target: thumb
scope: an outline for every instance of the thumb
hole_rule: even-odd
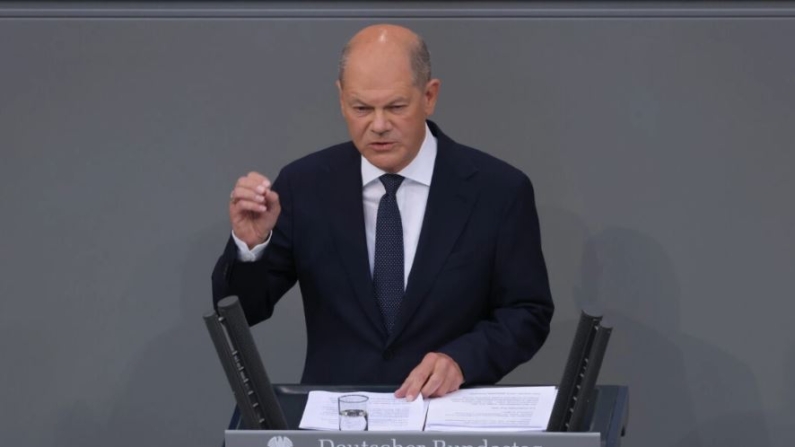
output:
[[[270,190],[265,195],[265,202],[269,212],[270,211],[277,214],[281,212],[281,207],[278,193],[274,191]]]

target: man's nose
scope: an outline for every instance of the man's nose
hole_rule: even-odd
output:
[[[382,134],[390,130],[391,124],[388,118],[383,110],[376,110],[371,128],[374,133]]]

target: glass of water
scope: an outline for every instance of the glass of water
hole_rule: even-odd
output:
[[[357,394],[351,394],[338,397],[339,419],[339,429],[342,431],[368,431],[368,414],[367,410],[368,396]]]

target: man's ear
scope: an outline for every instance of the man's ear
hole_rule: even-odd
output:
[[[424,93],[424,104],[425,112],[426,116],[431,116],[434,112],[436,103],[438,98],[441,80],[434,78],[429,81],[426,85]]]

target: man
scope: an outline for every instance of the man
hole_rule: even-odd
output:
[[[424,42],[408,29],[392,25],[374,25],[358,32],[344,48],[337,84],[341,110],[352,140],[309,155],[284,167],[274,184],[255,171],[239,179],[231,194],[229,210],[233,233],[213,273],[214,302],[228,295],[238,295],[251,325],[270,317],[277,301],[298,281],[302,292],[308,336],[307,354],[302,384],[400,384],[396,397],[441,396],[464,385],[494,383],[536,353],[546,338],[553,311],[531,183],[523,173],[484,153],[455,143],[427,118],[434,112],[441,81],[430,76],[430,58]]]

